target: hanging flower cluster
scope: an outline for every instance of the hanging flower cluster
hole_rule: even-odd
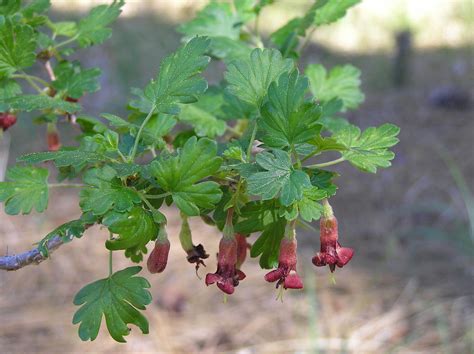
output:
[[[246,235],[235,233],[232,223],[233,210],[231,208],[227,215],[226,223],[223,230],[223,236],[220,241],[217,259],[218,263],[216,272],[207,274],[205,280],[206,285],[216,284],[219,289],[227,294],[233,294],[235,288],[246,276],[241,267],[246,258],[249,246]],[[313,264],[318,267],[328,265],[331,272],[335,272],[336,266],[341,268],[350,261],[354,253],[353,249],[341,246],[338,240],[338,225],[332,209],[326,199],[323,203],[324,209],[323,214],[320,220],[320,250],[312,259]],[[297,257],[296,220],[288,224],[284,235],[280,242],[278,264],[277,268],[267,273],[263,278],[268,282],[276,282],[276,287],[286,289],[303,289],[303,282],[297,271]],[[179,237],[182,248],[186,252],[188,262],[195,264],[197,273],[200,265],[205,266],[203,260],[209,257],[201,244],[194,246],[187,216],[181,213],[182,223]],[[163,225],[155,243],[155,247],[148,259],[148,269],[153,273],[160,273],[165,269],[168,257],[170,245]]]

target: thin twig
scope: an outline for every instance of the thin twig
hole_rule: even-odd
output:
[[[44,65],[49,77],[50,77],[51,82],[56,80],[56,77],[53,70],[51,66],[50,60],[47,60]]]
[[[0,270],[12,271],[20,269],[28,265],[35,264],[37,265],[47,259],[48,257],[42,255],[38,248],[33,249],[19,254],[14,255],[10,255],[0,257]],[[60,236],[56,236],[47,241],[46,247],[50,253],[65,243]]]
[[[0,270],[12,271],[17,270],[29,265],[33,264],[37,265],[49,258],[51,252],[62,246],[65,242],[61,236],[57,235],[52,237],[47,241],[45,246],[48,251],[48,255],[43,255],[40,251],[38,247],[32,249],[15,255],[6,255],[0,257]],[[87,224],[83,226],[85,230],[94,225],[92,224]]]

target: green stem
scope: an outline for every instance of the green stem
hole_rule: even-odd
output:
[[[156,208],[147,200],[147,197],[140,192],[137,191],[139,196],[141,199],[148,207],[152,212],[157,212]]]
[[[112,250],[110,250],[109,253],[109,263],[108,261],[109,267],[109,277],[111,277],[113,273],[113,257]],[[110,231],[110,235],[109,239],[112,239],[113,237],[113,235]]]
[[[333,214],[333,210],[327,198],[326,198],[322,200],[323,210],[323,217],[327,219],[333,217],[334,213]]]
[[[117,149],[117,151],[119,155],[123,162],[127,162],[127,159],[120,150]]]
[[[343,157],[341,157],[335,160],[330,161],[323,163],[316,164],[307,166],[305,167],[309,168],[320,168],[329,166],[337,164],[345,161],[345,158]]]
[[[24,79],[26,80],[30,79],[38,82],[47,87],[49,84],[48,82],[36,76],[25,74],[15,74],[10,77],[12,78]]]
[[[297,218],[293,220],[288,224],[287,229],[285,233],[285,238],[287,238],[289,240],[294,240],[296,237],[296,226]]]
[[[23,72],[22,73],[22,78],[26,80],[39,94],[44,95],[45,93],[32,79],[30,76]]]
[[[234,210],[233,208],[229,208],[227,211],[226,221],[225,225],[223,229],[223,237],[227,239],[232,239],[236,236],[234,236],[233,219],[233,214]]]
[[[86,186],[83,184],[67,184],[55,183],[51,183],[53,184],[48,184],[48,187],[51,188],[82,188]]]
[[[80,36],[77,33],[76,35],[62,42],[61,42],[54,47],[56,49],[73,42]]]
[[[172,194],[169,192],[165,192],[167,193],[164,193],[156,195],[145,194],[144,197],[148,199],[160,199],[168,196]]]
[[[145,126],[151,118],[155,109],[155,105],[153,105],[150,111],[142,123],[137,134],[133,148],[130,156],[129,159],[130,162],[133,162],[135,158],[137,151],[139,140],[140,142],[141,135],[143,131]]]
[[[320,154],[320,151],[317,149],[315,150],[308,155],[301,159],[301,162],[304,162],[314,156]]]
[[[251,155],[253,144],[254,141],[256,136],[257,130],[257,122],[255,121],[251,136],[247,150],[247,162],[250,162]]]
[[[296,151],[295,147],[292,144],[291,149],[291,150],[296,161],[296,165],[298,169],[300,169],[302,165],[302,164]]]

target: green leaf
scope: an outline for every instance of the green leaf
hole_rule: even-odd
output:
[[[308,86],[308,82],[306,78],[300,77],[296,69],[291,73],[283,73],[279,78],[278,83],[273,81],[268,90],[268,100],[262,108],[261,113],[262,117],[259,123],[259,127],[263,130],[264,134],[263,141],[270,146],[279,148],[290,147],[295,145],[304,143],[313,138],[320,132],[321,126],[318,122],[320,115],[320,109],[317,105],[309,104],[303,105],[304,96]]]
[[[210,138],[223,135],[227,127],[226,123],[207,111],[208,110],[203,109],[196,104],[190,104],[182,107],[179,117],[179,120],[187,123],[193,126],[195,131],[198,136],[206,136]]]
[[[114,210],[120,212],[130,211],[134,205],[140,203],[141,199],[137,192],[132,189],[123,186],[120,179],[116,177],[118,173],[111,167],[107,165],[101,168],[97,168],[87,171],[84,177],[84,183],[89,186],[80,192],[80,206],[84,212],[90,211],[96,215],[103,215],[109,211]]]
[[[332,99],[337,98],[343,101],[343,110],[357,108],[364,100],[364,95],[360,90],[360,70],[351,65],[337,66],[332,69],[328,74],[325,68],[319,64],[312,64],[307,67],[306,74],[309,78],[311,91],[316,98],[324,103],[329,101]]]
[[[157,236],[158,232],[158,227],[155,223],[152,215],[141,207],[136,206],[128,212],[122,215],[110,225],[108,227],[109,231],[120,236],[119,237],[106,241],[106,247],[110,250],[126,250],[132,248],[141,251],[131,257],[133,261],[140,261],[142,257],[141,253],[146,253],[146,246],[148,242]]]
[[[308,172],[312,174],[310,178],[312,185],[317,187],[318,189],[326,192],[326,197],[328,198],[336,194],[337,186],[331,181],[339,175],[335,172],[333,172],[319,169],[315,169]]]
[[[305,188],[303,192],[303,197],[301,200],[294,203],[293,207],[296,208],[299,214],[302,219],[308,222],[319,219],[323,210],[322,205],[318,201],[323,199],[327,197],[327,194],[325,190],[318,189],[317,187],[311,187],[309,188]]]
[[[240,210],[240,217],[238,221],[234,226],[234,231],[244,234],[250,234],[256,232],[262,231],[270,224],[274,222],[274,218],[275,204],[279,204],[272,201],[263,201],[251,201],[245,204]],[[223,222],[225,222],[225,215],[223,218]]]
[[[326,5],[328,0],[319,0],[314,2],[312,6],[308,9],[303,17],[297,17],[291,20],[279,29],[273,33],[272,33],[270,37],[273,43],[275,43],[284,56],[285,57],[293,57],[297,58],[300,54],[295,51],[299,43],[300,39],[307,35],[307,31],[314,23],[315,15],[320,8]]]
[[[34,16],[34,15],[38,15],[43,13],[47,11],[50,7],[51,5],[50,0],[34,0],[29,3],[29,4],[22,8],[21,12],[25,17],[30,18]]]
[[[288,206],[297,200],[301,200],[303,196],[303,188],[311,186],[308,175],[304,172],[293,168],[289,154],[284,151],[274,149],[273,154],[266,152],[259,153],[256,157],[256,163],[267,171],[252,174],[247,180],[249,193],[255,195],[261,196],[263,200],[273,199],[280,194],[280,200],[283,205]]]
[[[342,156],[353,165],[363,171],[374,173],[377,171],[377,167],[388,167],[391,165],[390,161],[395,157],[394,153],[388,149],[398,143],[399,139],[396,136],[400,133],[400,128],[392,124],[383,124],[382,126],[376,127],[371,127],[365,130],[362,134],[358,127],[351,125],[338,131],[333,137],[338,142],[346,146],[347,151],[343,152]]]
[[[205,138],[198,140],[192,136],[185,144],[181,150],[179,150],[177,156],[162,156],[151,164],[151,173],[157,180],[163,190],[171,193],[173,200],[180,210],[189,216],[194,216],[199,215],[199,208],[213,208],[216,203],[221,199],[222,194],[217,183],[209,181],[198,183],[197,182],[210,176],[218,170],[221,164],[222,159],[216,156],[217,150],[217,145],[215,142]]]
[[[278,48],[283,54],[284,57],[292,56],[293,57],[297,57],[298,55],[295,51],[299,43],[299,37],[304,36],[305,30],[302,34],[300,30],[302,18],[294,18],[276,31],[271,34],[270,37],[271,40]]]
[[[281,239],[283,238],[285,230],[286,222],[285,218],[276,218],[274,222],[266,226],[262,233],[252,246],[250,254],[253,258],[260,256],[259,263],[262,268],[266,269],[270,269],[276,266],[278,263],[279,252]]]
[[[101,89],[97,78],[101,75],[101,70],[97,68],[83,70],[78,62],[73,62],[63,61],[55,67],[54,71],[56,75],[56,79],[52,84],[53,88],[71,98],[78,99],[84,95],[84,93],[91,93]]]
[[[257,48],[252,51],[248,57],[242,60],[237,60],[229,64],[225,77],[229,85],[229,91],[243,101],[255,106],[260,107],[270,85],[274,81],[285,71],[290,71],[294,66],[293,61],[289,59],[283,59],[279,51],[272,49],[266,49],[262,50]]]
[[[142,268],[137,266],[135,267],[130,267],[115,273],[110,277],[96,281],[82,288],[76,295],[74,299],[74,304],[81,307],[75,314],[73,318],[73,324],[80,323],[79,330],[79,336],[84,341],[97,339],[103,315],[105,318],[107,328],[112,338],[119,342],[126,342],[123,337],[129,334],[130,330],[127,325],[133,324],[139,327],[144,334],[148,334],[149,330],[148,320],[137,310],[145,310],[145,306],[151,303],[152,298],[150,292],[146,289],[150,288],[149,282],[144,278],[135,276]]]
[[[64,112],[72,113],[76,112],[80,110],[80,104],[72,103],[55,98],[43,95],[19,95],[5,100],[5,104],[11,109],[29,112],[35,110],[58,110]]]
[[[21,87],[16,81],[11,79],[3,78],[4,79],[0,79],[0,112],[4,112],[8,110],[8,106],[4,102],[8,99],[14,97],[22,93]]]
[[[16,13],[20,10],[21,6],[21,1],[19,0],[9,0],[5,1],[0,2],[0,15],[5,15],[3,16],[11,15]]]
[[[68,21],[61,21],[63,22],[50,23],[51,28],[55,35],[58,36],[72,37],[76,35],[78,30],[76,22]]]
[[[210,40],[204,37],[196,37],[180,48],[173,54],[164,59],[161,64],[159,73],[156,79],[151,81],[145,89],[144,94],[140,101],[133,101],[131,104],[146,113],[153,107],[160,112],[174,115],[178,114],[180,109],[179,103],[192,103],[197,101],[197,97],[203,93],[207,88],[207,81],[199,75],[207,66],[210,59],[204,54],[209,46]],[[142,110],[148,106],[148,110]]]
[[[336,21],[345,16],[346,13],[349,8],[359,3],[362,0],[327,0],[324,5],[317,10],[315,14],[314,23],[318,26],[332,23]]]
[[[240,34],[240,28],[242,24],[242,20],[239,15],[233,12],[231,4],[222,2],[218,3],[213,1],[197,13],[196,17],[190,21],[179,26],[178,31],[190,37],[198,35],[203,36],[213,36],[217,35],[233,39],[238,39]]]
[[[104,156],[95,152],[76,149],[72,150],[62,150],[54,152],[45,152],[33,153],[24,155],[17,159],[18,162],[24,162],[30,164],[35,164],[47,161],[53,161],[57,167],[74,166],[80,166],[88,163],[92,163],[91,164],[103,161],[105,158]]]
[[[239,39],[242,25],[255,16],[253,9],[253,0],[237,0],[234,4],[236,11],[234,12],[231,4],[222,2],[212,2],[199,12],[194,19],[180,26],[178,30],[189,38],[197,35],[204,36],[208,36],[211,40],[208,54],[219,59],[233,60],[248,56],[251,50],[249,46]]]
[[[34,207],[37,212],[42,212],[47,208],[48,200],[48,178],[49,174],[48,169],[27,167],[13,167],[7,171],[6,178],[7,182],[0,182],[0,201],[5,203],[5,212],[10,215],[16,215],[20,213],[25,214],[29,214]]]
[[[210,37],[211,41],[209,55],[216,58],[220,59],[224,59],[227,64],[233,60],[244,59],[249,56],[252,49],[246,44],[242,41],[220,36],[213,36],[215,37]]]
[[[93,8],[87,16],[80,20],[77,26],[77,31],[76,35],[79,45],[84,48],[93,45],[102,43],[111,36],[112,32],[107,26],[117,19],[121,12],[121,7],[125,4],[123,0],[115,1],[110,5],[101,5]]]
[[[0,78],[11,75],[17,71],[31,66],[35,62],[36,56],[35,52],[36,44],[36,34],[31,26],[13,22],[10,18],[0,17]]]

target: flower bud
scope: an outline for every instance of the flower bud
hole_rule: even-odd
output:
[[[147,267],[150,273],[159,273],[163,272],[166,267],[168,259],[170,248],[170,243],[167,237],[165,225],[161,226],[153,251],[150,254],[147,261]]]
[[[1,112],[0,115],[0,130],[6,131],[9,128],[15,124],[17,120],[16,115],[11,113],[5,112]]]
[[[61,146],[60,141],[59,134],[55,124],[49,123],[48,122],[47,129],[47,139],[48,151],[58,151]]]

